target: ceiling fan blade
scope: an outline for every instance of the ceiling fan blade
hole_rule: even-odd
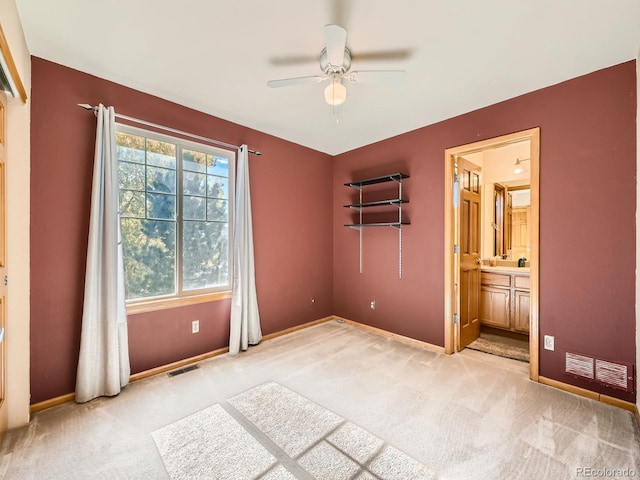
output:
[[[347,16],[349,12],[346,4],[349,3],[342,0],[333,0],[331,9],[332,13],[332,18],[337,25],[347,25],[349,24]]]
[[[355,53],[350,50],[352,61],[374,61],[397,60],[404,60],[410,58],[413,53],[411,49],[397,49],[399,50],[376,51]]]
[[[271,80],[267,82],[267,86],[272,88],[276,88],[297,85],[303,84],[318,83],[326,79],[328,77],[319,76],[311,76],[299,77],[283,79],[275,80]]]
[[[353,83],[367,83],[390,84],[400,84],[406,80],[407,74],[405,70],[386,70],[380,71],[372,70],[370,71],[355,71],[344,75],[344,78]]]
[[[318,62],[318,56],[316,55],[313,56],[309,55],[284,55],[286,56],[274,57],[269,60],[269,64],[276,66],[282,66],[300,64],[305,63]]]
[[[327,59],[330,64],[334,66],[339,66],[343,64],[346,44],[346,37],[347,33],[345,29],[337,25],[333,25],[325,25],[325,43],[327,55]]]

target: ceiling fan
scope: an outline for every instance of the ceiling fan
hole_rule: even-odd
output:
[[[374,83],[399,84],[406,79],[406,70],[374,70],[350,71],[352,56],[346,45],[347,32],[344,28],[337,25],[330,24],[324,26],[325,48],[320,52],[319,62],[322,75],[316,75],[267,81],[267,86],[274,88],[313,83],[319,83],[329,80],[328,84],[324,91],[324,98],[329,105],[336,106],[343,104],[346,100],[347,92],[345,82],[358,83]]]

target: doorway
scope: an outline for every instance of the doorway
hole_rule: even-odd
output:
[[[529,271],[527,305],[524,296],[520,296],[520,302],[511,303],[518,311],[519,316],[527,315],[529,320],[529,351],[530,379],[537,381],[539,368],[538,359],[538,345],[539,341],[538,328],[539,254],[539,150],[540,128],[527,130],[445,150],[445,304],[445,352],[451,355],[465,347],[462,341],[461,312],[480,307],[474,305],[468,306],[469,297],[465,297],[461,309],[461,296],[464,292],[461,274],[461,231],[460,224],[461,214],[461,196],[458,192],[462,179],[457,175],[456,168],[460,160],[495,151],[527,142],[529,146],[528,165],[530,173],[529,185],[530,191],[530,203],[529,212],[531,220],[528,228],[531,241],[528,254]],[[516,159],[514,167],[518,167],[525,159]],[[488,262],[490,258],[480,258],[480,263]],[[488,237],[486,232],[483,237]]]

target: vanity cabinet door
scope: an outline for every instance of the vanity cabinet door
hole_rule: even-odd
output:
[[[510,290],[505,288],[493,287],[484,285],[481,287],[480,310],[480,320],[482,324],[496,327],[510,329]]]
[[[514,330],[525,333],[529,333],[530,311],[530,295],[528,291],[517,291],[516,289],[514,300]]]

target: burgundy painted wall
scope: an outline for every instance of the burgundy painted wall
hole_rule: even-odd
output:
[[[540,336],[555,335],[555,352],[540,350],[540,375],[634,402],[636,396],[564,375],[564,351],[570,351],[635,365],[635,299],[636,61],[630,61],[334,157],[334,308],[337,315],[437,345],[444,345],[444,149],[536,127],[541,128],[540,190]],[[409,203],[405,210],[412,224],[403,230],[403,279],[398,279],[398,235],[394,229],[369,229],[364,231],[362,275],[358,269],[358,232],[343,226],[352,216],[343,205],[351,202],[354,191],[341,185],[355,179],[386,174],[399,170],[412,176],[403,183]],[[370,300],[376,300],[376,311],[369,309]]]
[[[235,144],[247,143],[249,147],[264,152],[261,157],[250,155],[251,194],[253,206],[257,285],[263,333],[267,334],[333,314],[332,293],[332,164],[330,156],[200,112],[34,57],[32,61],[31,131],[31,401],[35,403],[74,391],[82,311],[84,275],[90,204],[90,193],[96,121],[92,114],[77,107],[77,103],[113,105],[119,113]],[[215,302],[129,316],[130,359],[134,373],[223,347],[228,345],[230,301]],[[191,335],[190,324],[193,319],[200,319],[200,334]],[[316,299],[314,306],[309,302],[312,296]]]

